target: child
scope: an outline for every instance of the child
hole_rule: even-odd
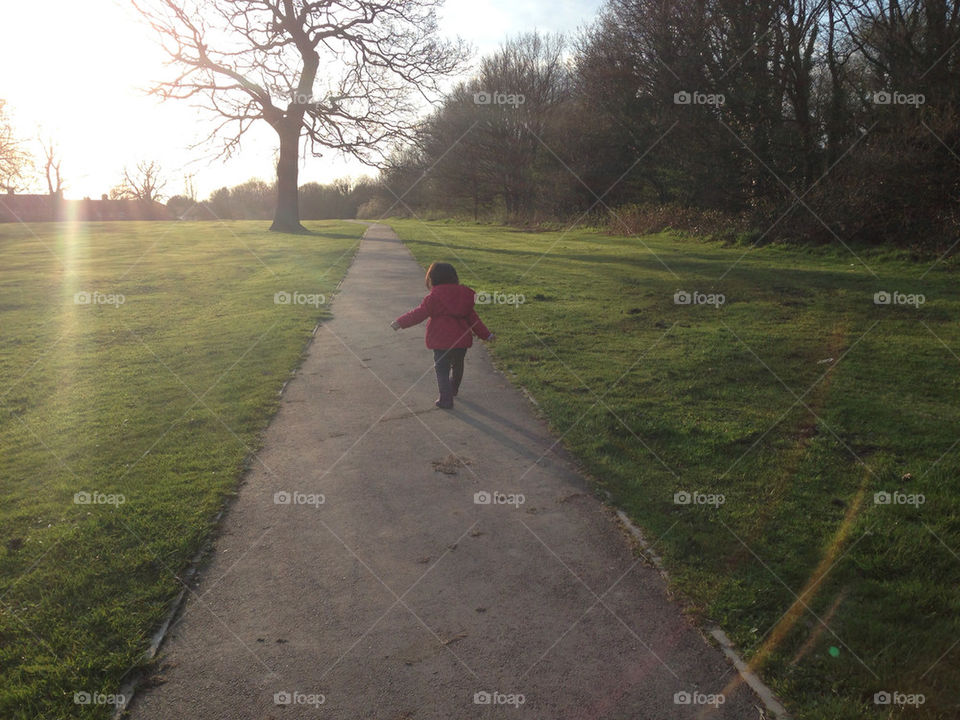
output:
[[[395,330],[411,327],[428,318],[425,340],[426,346],[434,351],[434,361],[440,395],[435,404],[438,408],[453,409],[453,397],[457,395],[463,374],[465,352],[472,344],[473,333],[487,342],[495,337],[482,322],[474,309],[475,292],[468,287],[459,284],[458,275],[450,263],[433,262],[427,270],[425,284],[430,291],[419,306],[396,319],[390,326]]]

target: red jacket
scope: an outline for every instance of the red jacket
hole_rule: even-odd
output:
[[[473,344],[472,335],[475,334],[482,339],[488,339],[492,334],[480,319],[474,309],[475,293],[470,287],[457,284],[443,284],[434,286],[418,307],[397,318],[396,322],[403,328],[413,327],[428,318],[425,340],[427,348],[434,349],[467,348]]]

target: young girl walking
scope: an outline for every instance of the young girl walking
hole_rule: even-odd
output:
[[[434,362],[440,396],[435,403],[438,408],[451,409],[462,380],[466,350],[472,345],[474,334],[485,341],[493,340],[494,336],[483,323],[474,310],[475,292],[468,287],[460,284],[455,268],[449,263],[433,262],[427,270],[425,284],[430,291],[418,307],[397,318],[390,326],[395,330],[411,327],[428,319],[425,340],[426,346],[434,351]]]

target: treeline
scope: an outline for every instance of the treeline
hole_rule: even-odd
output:
[[[180,219],[226,219],[269,220],[273,218],[276,202],[276,184],[254,179],[233,187],[224,187],[214,191],[206,201],[197,202],[183,195],[172,196],[166,206]],[[375,181],[365,178],[355,182],[343,178],[328,184],[306,183],[299,188],[300,216],[302,220],[318,220],[357,217],[358,208],[369,201],[377,191]]]
[[[507,42],[497,53],[483,59],[474,78],[454,88],[382,176],[385,188],[369,207],[374,212],[447,213],[515,222],[588,221],[608,223],[614,232],[646,232],[669,226],[708,231],[725,228],[755,242],[776,239],[887,243],[943,248],[957,241],[960,217],[960,4],[939,0],[785,0],[744,3],[739,0],[608,0],[594,24],[568,45],[560,38],[530,33]]]

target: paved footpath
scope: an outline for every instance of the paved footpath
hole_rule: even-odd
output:
[[[468,353],[465,379],[454,411],[433,408],[437,393],[431,354],[423,346],[423,327],[394,333],[388,323],[423,297],[423,270],[388,227],[371,225],[333,306],[333,319],[320,327],[302,367],[287,387],[263,447],[223,522],[211,556],[161,650],[158,671],[134,699],[130,714],[137,720],[181,718],[249,720],[311,718],[374,720],[503,718],[588,719],[758,718],[760,703],[719,650],[709,645],[668,597],[662,577],[639,557],[615,519],[564,455],[551,449],[555,442],[521,393],[495,370],[479,341]],[[723,705],[675,704],[675,692],[719,693],[726,687]],[[476,493],[523,494],[523,504],[477,504]]]

